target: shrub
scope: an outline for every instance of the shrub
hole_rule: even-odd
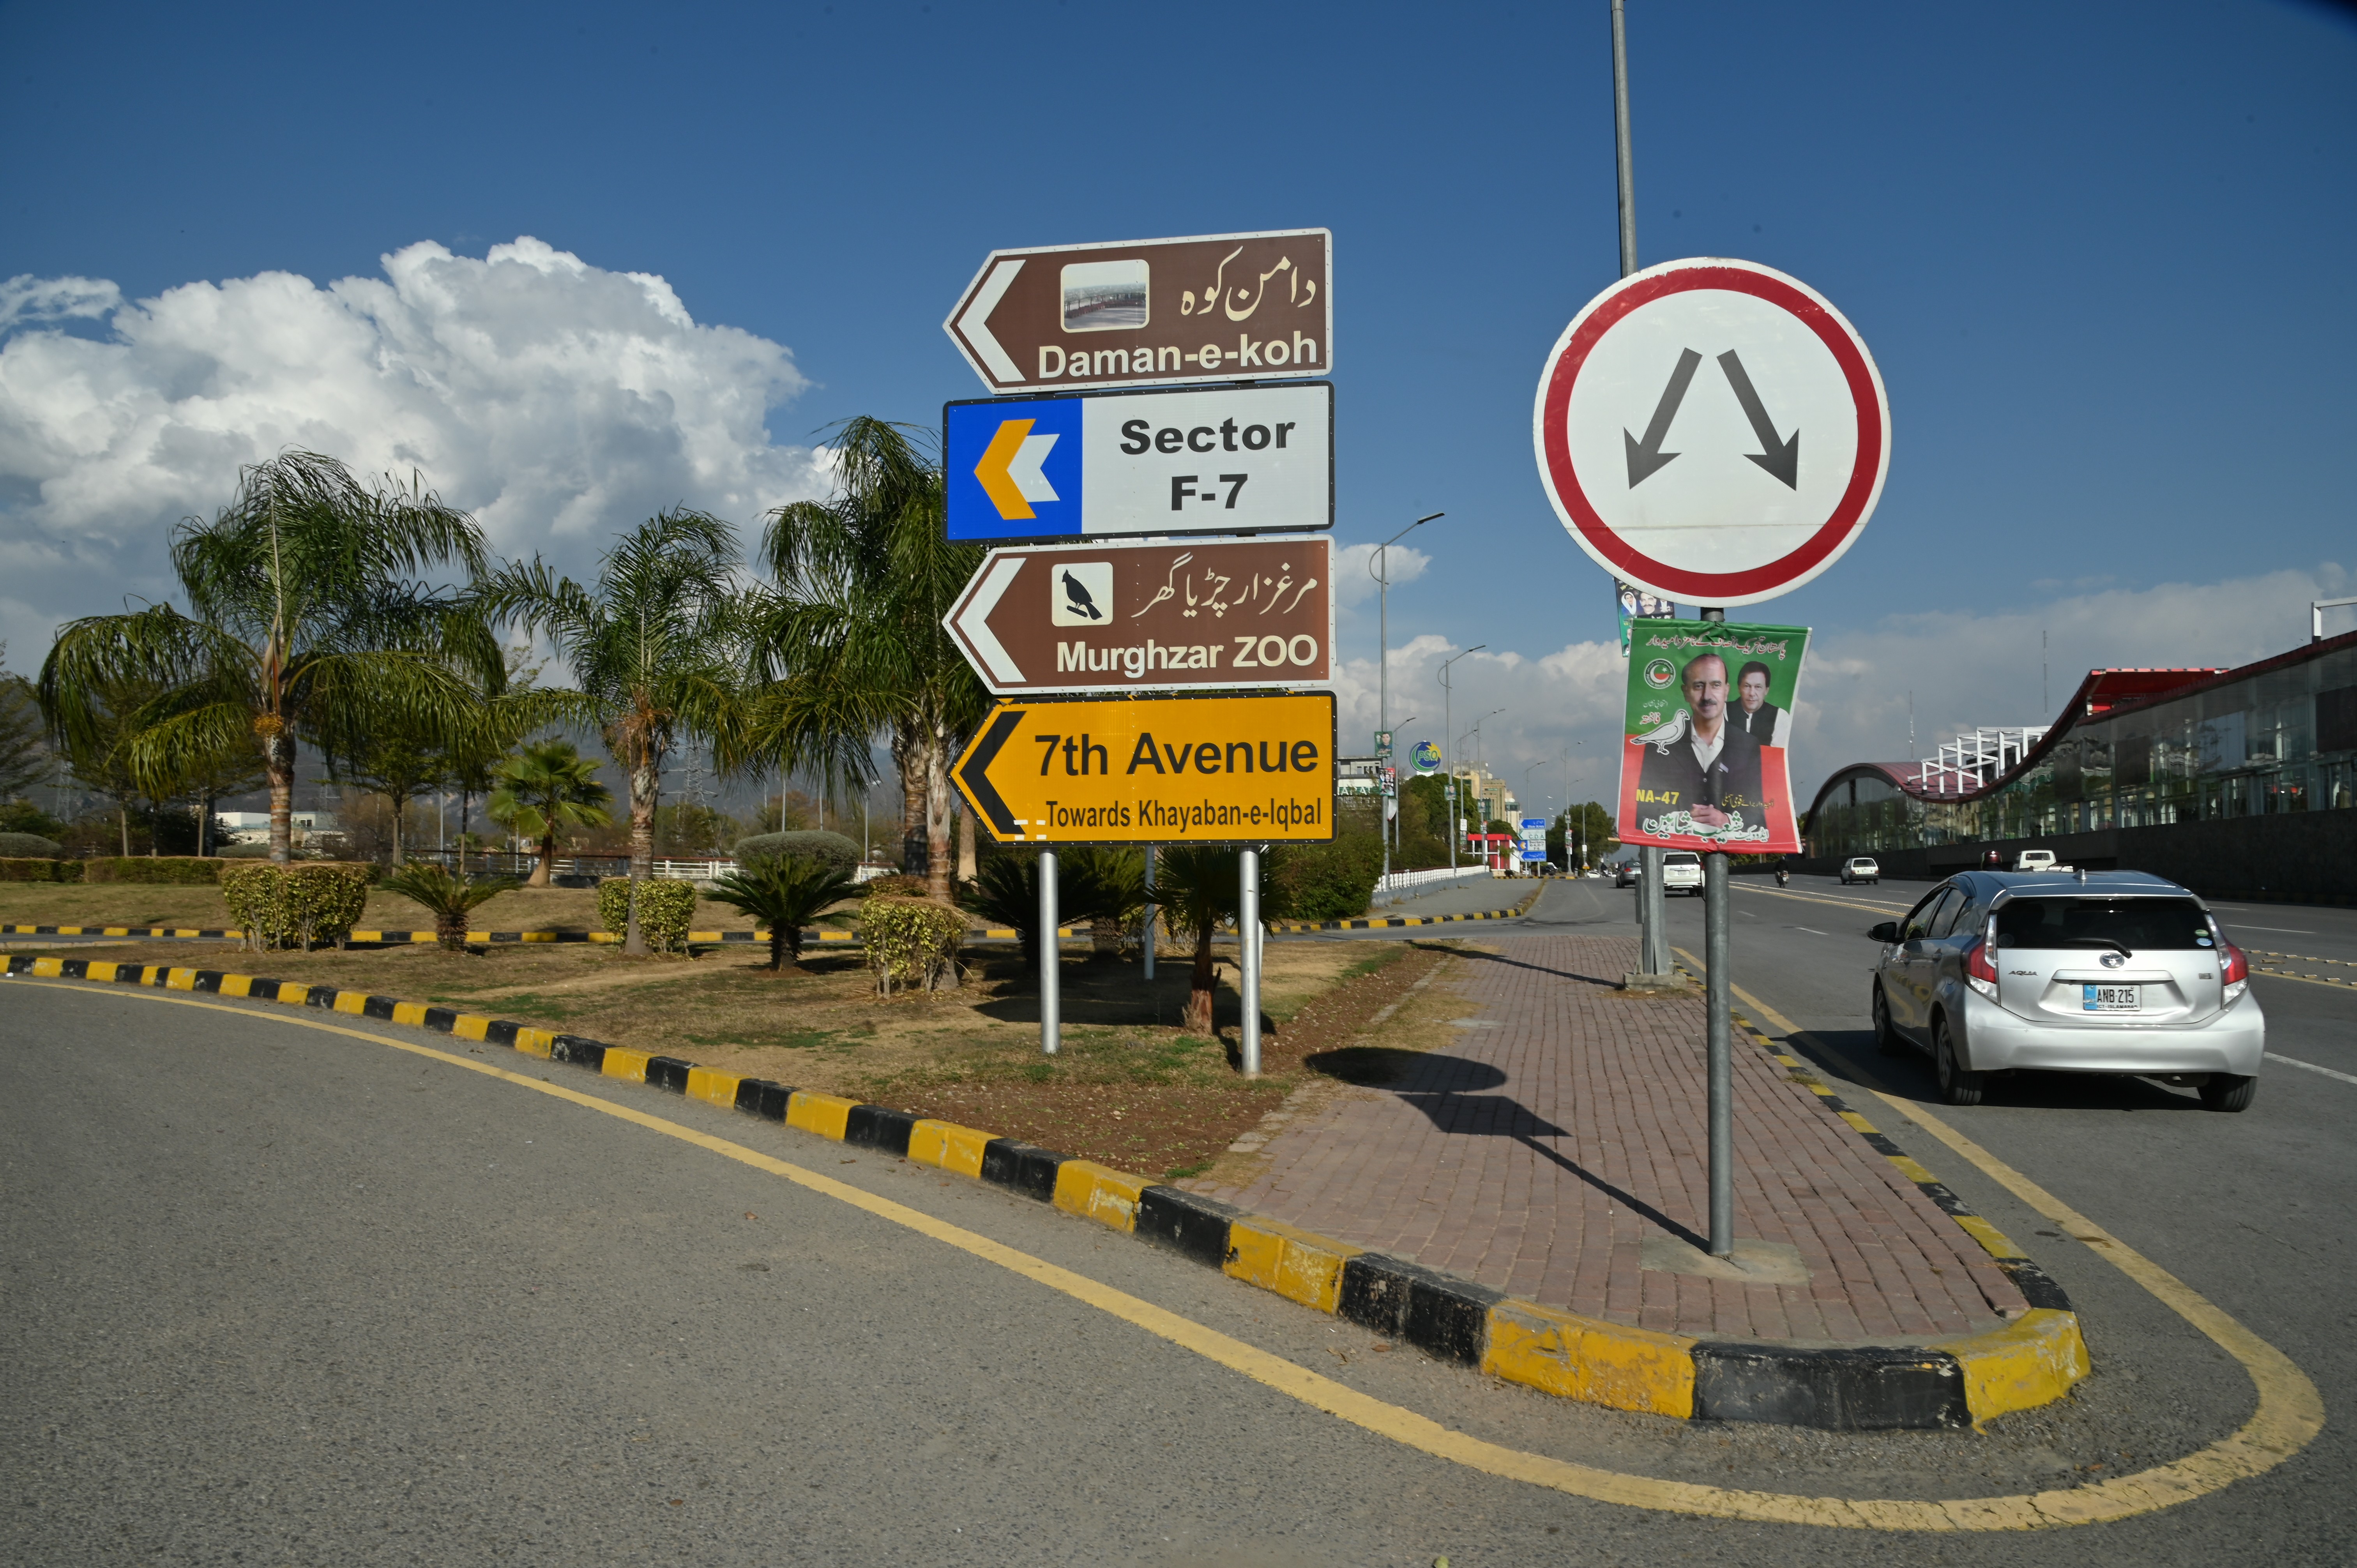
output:
[[[1326,843],[1286,843],[1271,847],[1266,876],[1270,887],[1264,898],[1282,910],[1283,918],[1317,921],[1353,918],[1366,914],[1382,868],[1382,842],[1372,834],[1346,834]]]
[[[413,861],[383,879],[382,886],[387,891],[407,898],[427,911],[435,919],[438,944],[447,950],[462,950],[465,945],[468,918],[473,909],[500,894],[521,886],[512,878],[496,877],[472,882],[457,876],[441,865],[429,862]]]
[[[82,881],[93,882],[187,885],[210,885],[220,881],[223,863],[216,857],[183,856],[97,856],[82,861]]]
[[[879,896],[911,897],[928,897],[929,884],[927,878],[904,875],[895,875],[874,878],[859,886],[857,891],[864,899]]]
[[[372,865],[330,863],[288,865],[233,863],[223,867],[220,880],[230,916],[243,931],[246,943],[254,951],[299,944],[307,950],[319,941],[341,946],[361,914],[378,868]]]
[[[757,860],[789,854],[818,859],[848,873],[860,864],[862,854],[859,844],[839,833],[820,830],[804,830],[756,835],[738,841],[734,849],[735,857],[748,865]]]
[[[956,988],[960,982],[956,955],[968,928],[963,911],[929,899],[885,896],[868,899],[863,907],[859,923],[865,956],[877,979],[878,995],[889,996],[897,988],[927,991]]]
[[[80,881],[81,865],[80,862],[44,857],[33,858],[11,856],[0,858],[0,881],[48,882]]]
[[[754,918],[769,930],[771,970],[781,970],[800,962],[803,929],[824,908],[853,894],[852,880],[840,867],[809,856],[780,855],[758,859],[743,869],[724,875],[714,883],[711,897]]]
[[[0,857],[40,858],[56,858],[64,854],[61,845],[50,838],[37,833],[9,831],[0,832]]]
[[[650,878],[638,883],[638,917],[641,937],[650,949],[665,951],[684,950],[698,896],[696,887],[689,882]],[[601,922],[608,932],[619,938],[627,933],[630,892],[630,877],[601,877],[598,886],[598,911]]]

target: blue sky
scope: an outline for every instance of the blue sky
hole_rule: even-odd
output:
[[[1612,637],[1609,585],[1556,523],[1534,477],[1528,412],[1542,358],[1571,314],[1617,275],[1607,7],[1002,4],[165,8],[16,2],[2,8],[0,278],[109,280],[134,302],[198,280],[383,278],[380,258],[429,240],[465,258],[527,235],[603,273],[659,274],[691,317],[791,351],[767,368],[769,441],[798,450],[832,421],[863,412],[931,424],[942,401],[980,392],[939,323],[989,248],[1323,224],[1335,231],[1340,538],[1363,542],[1437,509],[1420,575],[1393,593],[1394,680],[1394,722],[1438,697],[1428,657],[1481,641],[1513,657],[1458,665],[1512,710],[1484,746],[1521,768],[1609,742],[1611,671],[1587,650]],[[2041,719],[2036,632],[2050,634],[2052,703],[2092,664],[2238,662],[2298,641],[2315,593],[2355,591],[2348,461],[2357,405],[2357,21],[2319,4],[1777,7],[1631,0],[1631,30],[1641,255],[1742,255],[1792,273],[1828,295],[1865,335],[1888,383],[1896,438],[1882,508],[1855,549],[1815,584],[1750,615],[1816,626],[1827,658],[1798,775],[1904,750],[1906,691],[1921,730]],[[209,511],[221,493],[72,509],[57,439],[28,458],[21,425],[59,400],[29,352],[0,391],[0,557],[18,584],[0,622],[23,669],[48,623],[166,587],[154,512]],[[497,509],[509,542],[531,542],[541,513],[559,557],[644,514],[629,484],[564,499],[560,478]],[[19,316],[10,350],[44,333],[102,341],[120,326],[96,307]],[[793,479],[800,458],[753,452],[721,489],[742,502]],[[1343,652],[1372,658],[1370,604],[1352,609]]]

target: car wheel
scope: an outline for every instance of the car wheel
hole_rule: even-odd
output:
[[[1943,1102],[1950,1106],[1969,1107],[1980,1104],[1984,1097],[1986,1077],[1986,1073],[1964,1070],[1956,1058],[1946,1018],[1936,1019],[1933,1027],[1933,1055],[1935,1074]]]
[[[2224,1112],[2239,1112],[2248,1108],[2255,1095],[2255,1077],[2217,1073],[2212,1073],[2199,1090],[2201,1101],[2208,1110]]]
[[[1871,1008],[1875,1046],[1878,1053],[1885,1056],[1897,1056],[1902,1053],[1905,1043],[1891,1022],[1885,993],[1878,983],[1873,989]]]

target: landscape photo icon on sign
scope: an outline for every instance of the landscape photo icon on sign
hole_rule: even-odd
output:
[[[1066,563],[1057,564],[1050,585],[1051,625],[1059,626],[1094,626],[1108,623],[1114,612],[1113,562],[1109,561]]]
[[[1071,263],[1061,269],[1061,326],[1068,332],[1139,329],[1148,325],[1150,267],[1144,258],[1116,261]]]

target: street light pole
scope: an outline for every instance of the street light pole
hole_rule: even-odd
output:
[[[1418,519],[1381,544],[1369,561],[1369,570],[1379,585],[1379,730],[1389,732],[1387,695],[1388,653],[1387,601],[1388,590],[1388,548],[1417,527],[1445,516],[1446,512],[1437,512]],[[1390,873],[1391,832],[1389,821],[1382,822],[1383,874],[1385,878]],[[1379,767],[1391,764],[1389,755],[1379,759]],[[1380,560],[1382,570],[1375,569]]]
[[[1448,832],[1451,872],[1457,869],[1457,843],[1458,833],[1456,778],[1454,770],[1455,742],[1453,740],[1445,759],[1445,797],[1449,815]],[[1444,735],[1452,733],[1453,688],[1449,678],[1449,667],[1458,660],[1482,649],[1487,645],[1475,645],[1442,662],[1439,672],[1440,682],[1444,689]]]

